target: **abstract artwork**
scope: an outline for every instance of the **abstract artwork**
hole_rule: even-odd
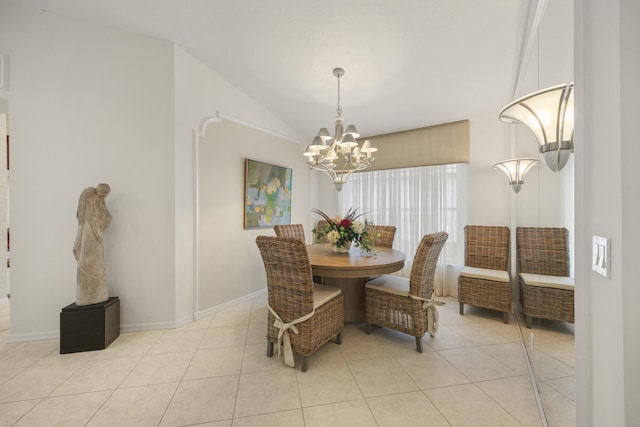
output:
[[[291,223],[291,203],[292,169],[252,160],[246,158],[245,171],[245,191],[244,214],[244,229],[271,227],[275,225]]]

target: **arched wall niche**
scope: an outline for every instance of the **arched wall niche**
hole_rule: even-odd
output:
[[[194,222],[195,246],[194,269],[194,318],[198,319],[237,303],[251,300],[267,291],[263,264],[254,239],[259,235],[274,235],[273,228],[244,229],[244,217],[245,162],[247,158],[293,169],[292,196],[292,223],[307,224],[310,210],[310,173],[302,155],[302,145],[296,140],[226,115],[219,113],[204,120],[199,130],[195,132],[194,163]],[[305,232],[310,236],[310,230],[305,224]]]

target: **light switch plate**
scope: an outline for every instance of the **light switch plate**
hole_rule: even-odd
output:
[[[609,239],[604,237],[593,235],[592,254],[592,270],[601,275],[607,278],[610,278],[610,246]]]

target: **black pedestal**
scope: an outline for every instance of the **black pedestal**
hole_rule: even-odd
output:
[[[104,349],[120,335],[120,302],[118,297],[113,297],[102,303],[80,306],[73,303],[63,308],[60,314],[60,354],[85,351]]]

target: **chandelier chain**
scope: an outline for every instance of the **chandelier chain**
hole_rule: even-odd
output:
[[[337,93],[337,101],[338,99],[337,108],[337,112],[338,116],[341,116],[342,112],[340,105],[340,75],[338,75],[337,80],[338,78]]]

